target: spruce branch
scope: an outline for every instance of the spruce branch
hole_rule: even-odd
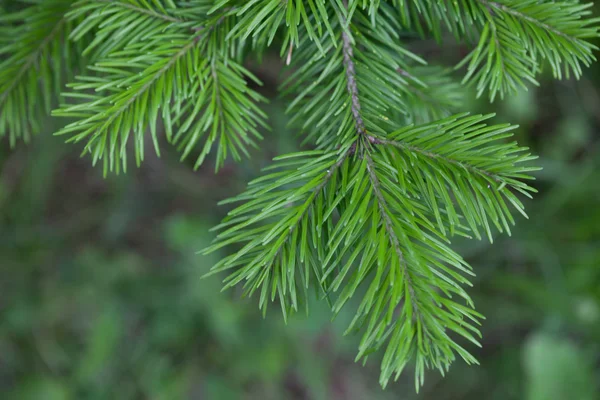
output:
[[[453,34],[456,40],[471,39],[477,36],[477,27],[483,20],[482,10],[476,0],[461,0],[457,1],[449,0],[394,0],[392,1],[399,14],[399,20],[403,27],[416,32],[423,37],[431,33],[438,42],[442,41],[444,34],[444,28]]]
[[[285,313],[296,309],[295,293],[288,284],[289,299],[278,278],[293,275],[301,269],[306,283],[311,270],[315,287],[329,297],[337,295],[331,309],[336,315],[359,291],[364,294],[347,332],[362,331],[363,335],[357,358],[366,357],[370,352],[386,348],[379,381],[384,387],[392,377],[397,378],[411,359],[415,361],[415,381],[417,388],[422,385],[425,368],[435,368],[444,373],[457,355],[468,363],[477,362],[456,340],[459,336],[478,345],[480,316],[462,285],[468,285],[471,269],[461,257],[450,249],[447,236],[475,234],[479,238],[481,226],[492,239],[490,223],[503,232],[514,222],[507,204],[523,213],[523,206],[512,191],[528,194],[534,189],[521,182],[533,168],[520,165],[534,158],[514,144],[501,143],[514,127],[509,125],[487,126],[483,122],[491,116],[458,115],[422,125],[393,128],[402,122],[383,98],[397,98],[396,107],[411,94],[423,98],[423,92],[416,92],[408,80],[415,82],[406,59],[420,60],[398,45],[386,44],[390,31],[367,33],[370,20],[362,11],[346,9],[337,13],[338,21],[330,20],[336,35],[322,39],[321,47],[328,56],[316,55],[307,39],[300,41],[300,50],[294,54],[297,69],[284,85],[286,94],[295,95],[288,110],[296,110],[293,121],[308,117],[302,126],[323,150],[316,155],[340,160],[331,170],[331,162],[307,176],[303,165],[295,162],[275,165],[285,170],[258,179],[249,186],[247,193],[235,199],[247,202],[229,214],[219,228],[224,229],[208,252],[237,243],[251,241],[216,265],[212,272],[232,271],[225,281],[227,287],[245,281],[246,294],[261,290],[261,307],[265,306],[265,293],[270,292],[273,300],[276,294]],[[308,226],[309,216],[314,218],[318,240],[310,246],[295,237],[297,230]],[[297,246],[299,251],[312,257],[279,257],[294,251],[282,246]],[[325,189],[323,196],[312,196],[314,188]],[[387,16],[378,15],[375,24],[383,24]],[[297,175],[311,181],[294,183]],[[266,246],[279,237],[276,248]],[[285,194],[289,205],[283,209]],[[284,193],[270,194],[275,189]],[[286,192],[283,185],[292,185]]]
[[[301,35],[305,33],[307,37],[317,45],[319,50],[323,51],[320,42],[325,30],[333,35],[333,30],[329,20],[330,16],[326,2],[319,0],[307,2],[308,7],[302,1],[284,0],[250,0],[241,4],[234,14],[239,17],[239,21],[229,33],[228,38],[236,37],[245,40],[252,37],[256,47],[260,48],[271,45],[278,31],[285,26],[284,36],[281,51],[282,56],[288,52],[288,48],[298,47]],[[215,9],[234,2],[230,0],[219,2]]]
[[[393,13],[377,14],[376,25],[389,26],[389,30],[373,30],[370,19],[362,12],[356,11],[350,24],[345,28],[345,17],[340,12],[338,20],[331,20],[331,25],[336,31],[333,41],[328,35],[324,37],[321,44],[325,57],[311,49],[312,43],[306,38],[302,39],[299,50],[295,52],[292,64],[294,71],[283,85],[283,94],[293,99],[286,110],[291,116],[290,124],[299,126],[306,135],[305,143],[316,143],[319,148],[328,149],[335,148],[338,139],[343,141],[356,135],[355,111],[345,105],[357,101],[347,89],[348,84],[344,59],[348,59],[348,46],[344,47],[344,34],[352,43],[352,70],[363,77],[354,83],[361,96],[362,124],[367,131],[380,132],[383,136],[386,130],[407,120],[430,119],[425,97],[414,96],[414,88],[418,86],[424,90],[431,90],[423,80],[411,78],[397,72],[413,70],[414,64],[423,64],[424,60],[406,49],[399,41],[398,26]],[[448,93],[448,82],[440,91]]]
[[[145,26],[137,25],[133,32],[134,41],[123,45],[113,43],[110,47],[111,54],[98,61],[91,69],[100,75],[96,77],[80,77],[81,82],[70,85],[74,92],[64,94],[67,98],[88,100],[84,102],[61,106],[53,115],[77,118],[57,134],[68,135],[71,142],[88,141],[83,151],[92,154],[94,164],[102,159],[105,172],[125,170],[127,163],[126,146],[132,131],[137,165],[144,159],[144,139],[148,127],[156,153],[160,155],[157,126],[159,115],[165,122],[166,138],[182,150],[182,160],[194,151],[201,138],[207,136],[195,163],[197,169],[218,141],[216,168],[221,167],[229,154],[238,160],[242,153],[248,155],[246,146],[256,146],[255,140],[262,138],[256,127],[265,125],[266,115],[254,103],[265,99],[247,87],[246,79],[258,80],[248,71],[229,57],[229,51],[222,51],[226,46],[219,29],[229,17],[223,13],[206,18],[199,29],[197,23],[175,24],[155,17],[162,9],[148,8],[153,20]],[[140,10],[113,4],[109,12],[126,20],[131,18],[128,12],[138,16]],[[100,31],[103,38],[119,35],[112,21]],[[89,18],[98,19],[106,12],[106,8],[93,10]],[[94,94],[84,93],[92,89]]]
[[[204,250],[205,255],[232,243],[246,243],[237,253],[224,258],[212,268],[211,274],[236,268],[225,280],[227,288],[244,281],[245,294],[250,295],[261,288],[259,307],[266,313],[269,292],[272,302],[277,297],[285,317],[291,312],[298,310],[299,304],[306,301],[307,293],[313,274],[319,283],[321,276],[319,261],[323,256],[327,235],[327,210],[333,210],[337,201],[335,194],[342,181],[339,177],[341,167],[347,160],[350,153],[346,147],[341,153],[317,151],[312,151],[286,155],[276,158],[276,164],[268,169],[277,171],[250,182],[247,191],[237,198],[230,199],[227,203],[243,200],[244,204],[229,212],[227,217],[216,229],[221,230],[214,245]]]
[[[403,369],[409,354],[416,356],[417,364],[415,379],[417,391],[423,380],[423,374],[418,365],[432,366],[442,370],[449,365],[453,357],[435,357],[421,343],[426,342],[439,354],[448,343],[443,341],[446,337],[434,337],[420,307],[430,301],[430,294],[417,293],[410,269],[417,268],[419,274],[429,275],[422,270],[429,271],[431,267],[417,259],[406,260],[402,247],[412,250],[415,238],[407,237],[407,228],[401,230],[404,239],[402,245],[395,227],[403,223],[394,219],[400,209],[393,210],[386,199],[371,153],[374,146],[384,144],[381,140],[367,134],[362,119],[361,112],[360,97],[356,83],[356,72],[354,67],[352,41],[347,32],[343,31],[342,35],[347,85],[347,89],[352,99],[352,114],[356,124],[356,146],[365,143],[359,154],[365,159],[362,165],[366,168],[367,182],[367,193],[353,192],[358,196],[350,198],[350,203],[361,204],[361,208],[368,207],[371,191],[374,196],[373,202],[378,212],[372,212],[372,232],[382,225],[381,236],[387,239],[377,241],[375,235],[369,238],[379,254],[377,261],[377,272],[370,284],[365,300],[374,295],[373,288],[378,292],[378,299],[389,299],[389,311],[375,310],[367,324],[358,358],[364,356],[371,348],[375,336],[379,341],[385,336],[384,331],[394,324],[392,315],[400,304],[402,309],[399,325],[407,331],[419,331],[417,344],[412,341],[411,335],[403,339],[406,352],[396,359],[390,355],[398,350],[393,347],[388,349],[389,363],[383,362],[380,383],[385,387],[393,373],[399,374]],[[351,229],[336,229],[332,235],[331,248],[336,250],[343,236],[344,245],[354,249],[366,248],[368,244],[359,245],[362,235],[361,222],[354,222],[357,226]],[[365,323],[363,319],[368,314],[360,314],[372,308],[363,302],[349,330],[362,328]],[[352,223],[346,217],[353,219],[356,214],[361,215],[358,209],[346,210],[341,214],[339,226],[345,226]],[[380,280],[387,263],[389,265],[387,274],[389,287],[404,287],[400,291],[393,289],[390,297],[385,284],[379,287]],[[347,286],[352,292],[367,280],[368,274],[364,274],[359,278],[351,279]],[[443,258],[452,253],[446,248],[440,247],[438,256],[445,262],[451,262],[458,257]],[[326,267],[332,259],[340,260],[342,254],[330,252],[325,262]],[[339,310],[348,298],[348,294],[340,296],[340,300],[334,306],[334,311]],[[337,291],[341,283],[342,271],[332,284]],[[478,343],[471,335],[459,328],[455,331]],[[465,361],[473,363],[474,358],[463,351]],[[414,220],[409,222],[417,230],[421,228],[420,224]],[[364,260],[367,271],[376,267],[369,265],[368,260]],[[377,317],[382,314],[388,315],[377,323]],[[470,302],[463,290],[458,292]],[[324,279],[331,271],[330,267],[325,274]],[[474,327],[468,325],[469,328],[478,333]],[[438,316],[442,314],[444,310],[438,310]],[[446,354],[453,354],[450,350],[446,349]],[[345,253],[345,249],[341,248],[340,253]],[[402,319],[403,315],[411,318]],[[340,240],[335,236],[339,233]],[[429,319],[436,316],[428,315]],[[395,274],[397,268],[399,273]]]
[[[555,35],[561,36],[568,41],[575,44],[579,42],[580,38],[571,31],[561,31],[557,26],[560,24],[555,20],[549,23],[544,22],[544,19],[536,14],[528,15],[524,12],[520,11],[520,9],[527,9],[527,2],[521,2],[520,7],[513,7],[497,2],[485,0],[478,0],[490,9],[495,9],[500,12],[504,12],[528,23],[531,23],[537,26],[543,30]],[[584,5],[579,5],[578,9],[584,9],[589,8],[592,4],[588,4]],[[532,5],[535,3],[530,1],[529,3]],[[553,19],[547,19],[551,21]]]
[[[61,18],[56,23],[49,33],[39,44],[25,59],[22,65],[17,71],[12,81],[6,89],[5,89],[0,97],[0,106],[6,101],[12,90],[16,87],[27,72],[38,62],[40,55],[48,45],[64,27],[65,19]]]
[[[66,20],[66,14],[73,1],[67,0],[35,1],[27,8],[0,16],[0,36],[10,40],[3,40],[0,44],[0,137],[9,136],[11,146],[15,145],[17,140],[22,139],[28,142],[32,136],[40,131],[44,117],[48,115],[67,77],[72,76],[75,68],[82,63],[77,46],[64,42],[74,25]]]
[[[454,228],[461,225],[464,220],[476,237],[480,238],[479,227],[483,227],[489,239],[493,238],[488,218],[499,231],[510,233],[510,225],[515,224],[507,204],[526,217],[522,203],[514,194],[518,193],[530,197],[536,190],[522,181],[532,179],[527,174],[537,169],[525,164],[537,158],[515,144],[501,142],[512,136],[512,132],[516,127],[509,124],[488,126],[484,122],[494,115],[480,115],[470,116],[463,114],[416,127],[410,126],[392,133],[379,141],[386,146],[392,167],[397,170],[407,171],[408,178],[404,180],[418,186],[411,189],[409,184],[404,185],[409,192],[424,199],[434,214],[441,233],[446,234],[445,224],[449,223],[452,236]]]
[[[307,303],[310,288],[328,301],[335,316],[344,306],[356,309],[347,331],[362,333],[357,359],[365,359],[372,352],[383,351],[380,380],[383,386],[400,375],[409,363],[414,363],[417,391],[428,368],[445,372],[456,358],[477,363],[461,342],[479,343],[481,318],[464,287],[471,285],[472,268],[451,247],[451,238],[459,236],[493,239],[497,231],[510,233],[514,210],[526,216],[521,198],[536,192],[529,183],[536,168],[527,164],[536,158],[510,139],[515,126],[509,124],[487,125],[492,115],[455,114],[462,105],[462,90],[443,66],[429,66],[423,58],[408,50],[407,37],[431,35],[441,41],[448,30],[460,41],[475,42],[473,50],[459,65],[468,67],[463,83],[474,83],[478,94],[489,93],[491,101],[537,81],[537,76],[547,63],[557,78],[582,75],[582,68],[594,60],[592,39],[598,37],[598,19],[590,16],[590,7],[575,1],[501,0],[307,0],[195,0],[176,2],[172,0],[49,0],[0,16],[0,135],[9,134],[11,142],[35,132],[75,65],[89,59],[89,66],[68,87],[64,103],[53,114],[72,119],[59,133],[72,142],[83,142],[94,163],[102,161],[105,171],[119,171],[127,166],[128,146],[132,142],[138,165],[144,157],[144,141],[150,139],[159,154],[159,122],[163,122],[165,139],[179,149],[182,160],[194,154],[197,169],[215,148],[217,169],[231,156],[238,160],[260,141],[267,117],[257,104],[266,100],[249,85],[261,83],[243,64],[250,53],[257,59],[273,42],[281,46],[281,57],[290,68],[281,90],[288,102],[289,123],[304,135],[304,143],[317,149],[280,156],[240,195],[223,203],[239,203],[217,227],[215,241],[204,253],[234,249],[211,269],[210,275],[225,272],[224,288],[242,284],[246,295],[259,294],[259,306],[265,313],[269,302],[279,302],[285,318]],[[5,38],[17,36],[17,44]]]
[[[574,76],[580,78],[583,66],[587,66],[596,59],[592,53],[597,47],[588,41],[598,36],[599,19],[590,17],[591,3],[582,4],[578,1],[498,0],[442,0],[438,1],[420,0],[393,0],[400,15],[401,24],[406,28],[415,30],[422,36],[431,33],[438,41],[442,41],[444,29],[451,31],[457,40],[478,41],[476,48],[458,67],[468,64],[468,72],[463,83],[475,82],[479,96],[488,90],[491,101],[523,87],[528,83],[537,85],[536,77],[545,63],[549,64],[555,78]]]
[[[464,314],[476,324],[479,315],[472,310],[473,304],[460,285],[469,283],[462,274],[472,274],[467,264],[444,244],[445,240],[430,220],[427,209],[414,198],[400,195],[377,150],[364,153],[363,161],[356,164],[352,175],[357,177],[347,200],[348,206],[342,212],[330,239],[330,252],[325,262],[325,279],[332,273],[336,263],[342,264],[330,284],[330,292],[341,291],[332,309],[336,314],[364,285],[363,298],[347,332],[362,330],[363,334],[357,360],[380,348],[386,348],[381,370],[380,382],[384,387],[392,376],[398,376],[410,360],[417,361],[416,378],[417,391],[422,382],[424,372],[419,366],[445,371],[453,360],[455,351],[469,363],[475,362],[473,357],[448,335],[448,329],[477,344],[477,327],[463,319]],[[453,293],[464,299],[466,306],[450,300]],[[358,266],[352,262],[362,253]]]
[[[536,77],[545,60],[550,66],[554,77],[559,79],[573,75],[578,79],[582,73],[582,65],[589,66],[595,58],[592,52],[598,48],[587,40],[598,36],[600,18],[586,18],[590,13],[591,4],[581,4],[569,1],[559,1],[541,2],[534,0],[519,1],[515,0],[490,1],[485,0],[477,0],[485,19],[485,23],[477,48],[466,58],[462,64],[469,62],[468,73],[463,82],[476,81],[479,96],[488,88],[492,102],[498,93],[501,97],[508,93],[513,92],[527,82],[537,85]]]
[[[393,223],[389,213],[389,207],[380,189],[380,183],[375,170],[375,166],[373,160],[367,151],[364,155],[366,161],[366,165],[374,194],[377,200],[377,206],[384,222],[385,232],[387,233],[390,244],[398,260],[405,284],[409,294],[412,299],[416,299],[412,279],[410,275],[401,249],[400,242],[393,228]],[[411,303],[413,315],[422,325],[423,321],[417,302],[414,301]]]

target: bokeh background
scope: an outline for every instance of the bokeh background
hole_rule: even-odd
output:
[[[0,399],[105,399],[385,399],[600,400],[600,66],[593,66],[580,81],[553,81],[547,72],[541,78],[542,85],[493,103],[467,95],[464,109],[499,113],[495,121],[521,124],[517,139],[538,154],[543,171],[536,173],[539,196],[525,202],[530,219],[519,216],[512,236],[498,236],[492,245],[486,241],[456,241],[455,248],[468,259],[478,274],[471,292],[481,313],[485,314],[482,349],[470,348],[482,364],[469,367],[457,361],[444,379],[436,372],[429,373],[420,394],[415,394],[411,369],[383,392],[378,385],[379,362],[375,356],[364,367],[354,362],[358,338],[341,336],[352,308],[332,322],[326,303],[314,301],[309,315],[296,315],[285,325],[275,306],[263,320],[255,299],[241,298],[239,291],[220,292],[220,277],[201,279],[218,257],[196,255],[214,236],[209,230],[228,211],[216,202],[240,192],[273,156],[299,149],[298,133],[286,126],[285,101],[275,95],[281,72],[281,61],[267,53],[263,66],[249,65],[266,84],[260,90],[272,100],[267,107],[273,128],[251,158],[238,164],[229,162],[216,176],[209,161],[197,173],[166,145],[161,159],[148,152],[147,161],[138,169],[132,168],[126,175],[102,177],[102,171],[91,167],[89,158],[79,158],[80,148],[51,135],[62,121],[48,120],[46,132],[11,150],[6,139],[0,142]],[[452,64],[465,48],[445,45],[443,51],[433,43],[418,41],[413,49],[432,60]]]

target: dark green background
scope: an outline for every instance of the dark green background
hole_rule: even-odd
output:
[[[582,80],[555,82],[544,74],[541,86],[489,105],[486,100],[470,99],[463,109],[499,112],[495,121],[521,124],[517,139],[538,154],[544,170],[536,174],[540,195],[526,202],[530,220],[519,216],[512,237],[499,236],[492,245],[486,241],[457,241],[454,246],[471,262],[477,275],[471,290],[479,310],[487,317],[483,327],[483,349],[470,348],[482,363],[471,368],[457,361],[445,379],[431,371],[419,396],[415,394],[411,369],[383,392],[378,385],[379,362],[375,356],[364,367],[354,362],[358,338],[341,336],[351,311],[332,322],[325,302],[313,302],[310,315],[296,315],[286,327],[275,306],[263,321],[255,299],[241,299],[238,290],[220,293],[220,277],[199,279],[219,256],[205,257],[194,254],[212,240],[210,229],[228,210],[216,202],[239,192],[274,155],[297,150],[300,141],[295,131],[286,127],[285,102],[275,97],[280,62],[267,56],[266,65],[254,71],[266,82],[262,91],[272,99],[268,109],[273,127],[251,159],[238,164],[228,163],[216,176],[209,162],[196,173],[171,150],[158,159],[149,152],[141,169],[131,168],[127,175],[103,177],[100,169],[91,168],[89,158],[79,159],[80,147],[65,144],[51,134],[61,121],[49,121],[47,132],[11,150],[5,139],[0,145],[0,398],[61,400],[66,399],[402,399],[592,400],[600,398],[600,133],[600,69],[595,65]],[[453,60],[453,56],[432,51],[432,58]]]

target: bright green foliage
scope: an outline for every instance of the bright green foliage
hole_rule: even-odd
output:
[[[425,122],[449,115],[461,101],[462,90],[443,70],[433,67],[424,67],[425,61],[399,44],[401,28],[392,9],[382,7],[377,22],[383,27],[378,30],[371,30],[371,23],[366,14],[355,13],[352,27],[354,36],[353,56],[357,89],[361,96],[360,105],[363,110],[362,117],[366,130],[370,132],[380,132],[385,135],[386,130],[408,121]],[[331,24],[337,33],[333,40],[326,36],[322,41],[321,48],[325,54],[316,52],[308,39],[300,44],[300,48],[293,56],[295,71],[284,83],[284,93],[294,97],[287,108],[292,117],[292,123],[297,123],[307,135],[306,142],[312,142],[323,148],[334,148],[342,141],[355,136],[356,132],[354,117],[348,104],[352,104],[352,97],[346,88],[347,80],[342,41],[342,30],[337,21]]]
[[[65,15],[74,1],[70,0],[37,0],[28,7],[13,13],[0,13],[0,136],[8,135],[13,146],[19,138],[29,142],[32,135],[41,129],[43,115],[49,114],[54,99],[63,88],[66,76],[72,76],[73,68],[80,57],[81,49],[75,44],[68,42],[67,38],[73,28],[74,23],[66,19]]]
[[[573,74],[576,78],[582,75],[581,64],[588,66],[595,58],[592,53],[597,47],[585,40],[598,37],[598,18],[589,18],[591,4],[582,4],[578,1],[500,0],[496,1],[484,0],[393,0],[400,10],[402,24],[408,28],[414,28],[422,35],[429,30],[440,41],[444,27],[453,32],[456,38],[479,38],[477,46],[464,61],[469,67],[464,81],[476,81],[479,96],[488,89],[492,102],[497,95],[503,96],[520,88],[526,88],[525,82],[537,84],[535,78],[544,62],[549,64],[556,79]]]
[[[160,154],[157,133],[158,116],[164,121],[166,139],[182,150],[182,159],[200,147],[195,167],[200,165],[217,141],[217,167],[221,166],[229,152],[238,160],[248,145],[256,147],[256,139],[262,138],[256,127],[264,124],[265,114],[254,104],[263,98],[247,87],[246,78],[257,80],[246,69],[229,58],[231,51],[226,48],[220,29],[223,22],[231,22],[223,15],[207,18],[213,25],[205,28],[173,16],[158,2],[148,3],[143,1],[109,2],[83,0],[68,16],[73,19],[88,15],[71,36],[77,41],[87,30],[96,28],[99,32],[84,53],[94,53],[97,60],[89,69],[98,74],[78,77],[78,82],[70,85],[73,90],[65,95],[68,99],[79,100],[72,105],[65,105],[54,115],[78,118],[58,133],[71,135],[69,141],[88,140],[84,151],[92,154],[94,163],[103,158],[105,170],[117,171],[127,166],[127,146],[132,132],[137,165],[144,159],[144,137],[148,128],[156,153]]]
[[[342,181],[339,170],[342,165],[347,169],[348,163],[345,156],[337,157],[334,152],[311,151],[279,157],[276,164],[267,169],[276,171],[249,183],[249,190],[238,197],[227,201],[246,201],[243,205],[230,212],[228,218],[215,228],[223,231],[218,236],[219,242],[204,251],[208,253],[232,243],[246,243],[240,251],[223,259],[213,268],[213,272],[237,268],[226,280],[228,286],[233,286],[244,280],[247,294],[260,290],[260,306],[266,311],[267,301],[278,295],[285,317],[290,309],[297,311],[300,297],[305,297],[312,276],[318,283],[322,278],[322,262],[325,258],[329,234],[333,226],[331,215],[342,198],[336,192],[349,189],[348,182]]]
[[[536,190],[519,180],[531,179],[527,174],[537,169],[519,164],[536,158],[517,146],[515,142],[505,143],[501,141],[512,136],[512,132],[516,127],[509,124],[486,126],[483,122],[493,115],[468,117],[463,115],[415,127],[409,126],[380,139],[384,144],[392,170],[402,171],[416,186],[412,189],[405,181],[400,184],[411,191],[405,195],[425,200],[436,218],[441,233],[445,234],[443,220],[447,220],[452,229],[461,225],[461,217],[470,231],[480,238],[479,227],[483,227],[488,237],[492,240],[490,221],[501,233],[504,229],[510,234],[510,225],[515,223],[508,209],[507,203],[524,215],[523,205],[512,191],[518,192],[528,197]]]
[[[520,165],[533,157],[514,144],[502,142],[514,127],[507,125],[487,126],[482,122],[490,117],[461,115],[421,126],[410,126],[380,138],[359,140],[351,152],[346,145],[336,152],[306,152],[280,157],[272,172],[250,183],[248,191],[231,201],[245,201],[218,226],[217,243],[204,252],[209,253],[232,243],[244,244],[241,250],[217,263],[212,272],[235,269],[226,280],[226,287],[245,282],[246,294],[260,293],[260,306],[266,311],[267,301],[277,297],[285,315],[298,309],[298,303],[306,294],[312,277],[320,291],[329,295],[340,292],[331,310],[336,314],[361,287],[367,290],[348,331],[364,330],[359,357],[387,345],[381,380],[384,386],[392,374],[400,374],[408,360],[417,359],[417,381],[423,381],[423,367],[435,367],[445,372],[457,352],[467,363],[475,362],[472,356],[448,336],[446,328],[477,344],[479,318],[468,295],[460,285],[470,284],[465,275],[473,274],[465,261],[448,247],[447,235],[473,233],[478,236],[481,226],[491,238],[490,222],[501,231],[513,223],[508,205],[523,213],[523,207],[512,191],[528,194],[533,189],[520,181],[531,168]]]
[[[205,253],[226,247],[236,251],[216,264],[211,273],[226,271],[225,288],[243,284],[247,295],[257,294],[264,312],[269,301],[278,301],[285,317],[306,304],[310,289],[329,301],[334,315],[343,307],[358,307],[348,331],[363,333],[358,359],[383,348],[381,383],[383,387],[414,361],[416,389],[422,384],[426,367],[446,371],[457,356],[469,363],[476,362],[464,343],[478,344],[480,316],[463,287],[470,285],[471,267],[451,249],[450,240],[454,235],[494,238],[493,230],[510,233],[514,210],[525,215],[520,197],[536,191],[528,185],[532,156],[514,142],[507,142],[515,126],[486,124],[490,116],[460,114],[464,89],[447,66],[429,66],[413,45],[414,37],[431,35],[440,42],[450,33],[457,39],[471,44],[472,51],[457,66],[467,66],[463,83],[473,82],[479,96],[488,92],[491,100],[536,83],[536,76],[547,63],[556,78],[582,75],[581,67],[592,63],[594,46],[587,41],[598,36],[598,20],[590,17],[589,7],[576,1],[498,0],[308,0],[304,1],[258,0],[84,0],[73,2],[53,0],[15,9],[1,17],[0,132],[13,140],[35,133],[74,65],[88,64],[67,87],[55,116],[70,118],[66,126],[56,133],[71,142],[82,142],[94,163],[102,161],[105,172],[125,170],[131,146],[139,165],[149,142],[158,155],[162,136],[181,151],[183,159],[193,154],[197,169],[215,148],[216,167],[222,166],[229,154],[236,160],[258,144],[267,117],[258,104],[266,100],[251,87],[261,83],[243,66],[250,54],[256,61],[275,43],[290,70],[282,86],[293,125],[304,134],[304,144],[316,149],[278,157],[265,176],[252,181],[245,193],[224,203],[241,202],[219,226],[216,241]],[[7,38],[17,35],[20,46]]]
[[[581,64],[588,66],[595,58],[592,53],[597,47],[584,40],[598,36],[598,18],[581,20],[590,14],[590,4],[583,5],[576,2],[542,2],[535,0],[515,0],[495,2],[484,0],[478,0],[484,6],[485,24],[477,47],[465,61],[469,60],[469,72],[464,79],[477,81],[478,94],[482,94],[489,87],[491,101],[498,93],[502,96],[521,87],[525,88],[525,81],[537,84],[535,77],[540,69],[542,62],[547,62],[556,78],[568,77],[572,74],[576,77],[582,76]]]

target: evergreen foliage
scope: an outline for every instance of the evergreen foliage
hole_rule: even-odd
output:
[[[511,141],[514,125],[487,125],[491,116],[459,114],[464,89],[453,77],[458,73],[442,66],[431,66],[408,47],[415,35],[445,41],[448,31],[473,49],[456,67],[467,67],[462,84],[473,83],[479,96],[487,93],[492,101],[534,83],[543,66],[549,66],[555,78],[577,76],[594,60],[592,39],[598,36],[598,19],[590,16],[590,5],[572,1],[506,0],[305,0],[187,0],[37,0],[5,3],[0,22],[0,135],[9,137],[12,144],[38,132],[51,108],[60,103],[52,114],[69,120],[57,133],[70,142],[81,142],[94,163],[102,162],[105,172],[126,170],[132,146],[137,165],[144,160],[145,140],[150,140],[159,155],[159,133],[180,150],[182,159],[193,156],[198,169],[214,148],[217,169],[230,157],[239,159],[257,145],[268,118],[259,105],[266,100],[251,87],[261,82],[242,65],[250,54],[259,55],[276,43],[284,63],[292,65],[281,92],[289,100],[288,113],[312,150],[281,156],[243,194],[224,203],[241,202],[217,228],[219,236],[205,254],[226,246],[237,250],[214,266],[212,273],[228,271],[225,288],[243,283],[247,296],[256,293],[265,312],[270,301],[278,301],[285,317],[305,305],[310,288],[329,301],[334,315],[353,297],[362,297],[348,331],[363,333],[357,359],[383,348],[381,385],[400,374],[409,362],[415,362],[417,390],[428,367],[444,373],[457,356],[469,363],[477,362],[461,342],[478,343],[480,319],[465,288],[472,268],[449,246],[454,235],[494,238],[493,230],[510,233],[514,210],[525,215],[519,195],[529,196],[535,190],[526,183],[535,169],[526,162],[536,158]]]
[[[68,37],[73,29],[74,21],[69,21],[65,16],[74,1],[67,0],[36,1],[31,5],[11,13],[3,12],[0,17],[0,136],[8,135],[13,146],[19,138],[29,142],[32,135],[40,130],[43,122],[43,116],[49,113],[53,105],[53,101],[63,88],[67,77],[72,76],[82,50],[79,43],[69,41]]]

